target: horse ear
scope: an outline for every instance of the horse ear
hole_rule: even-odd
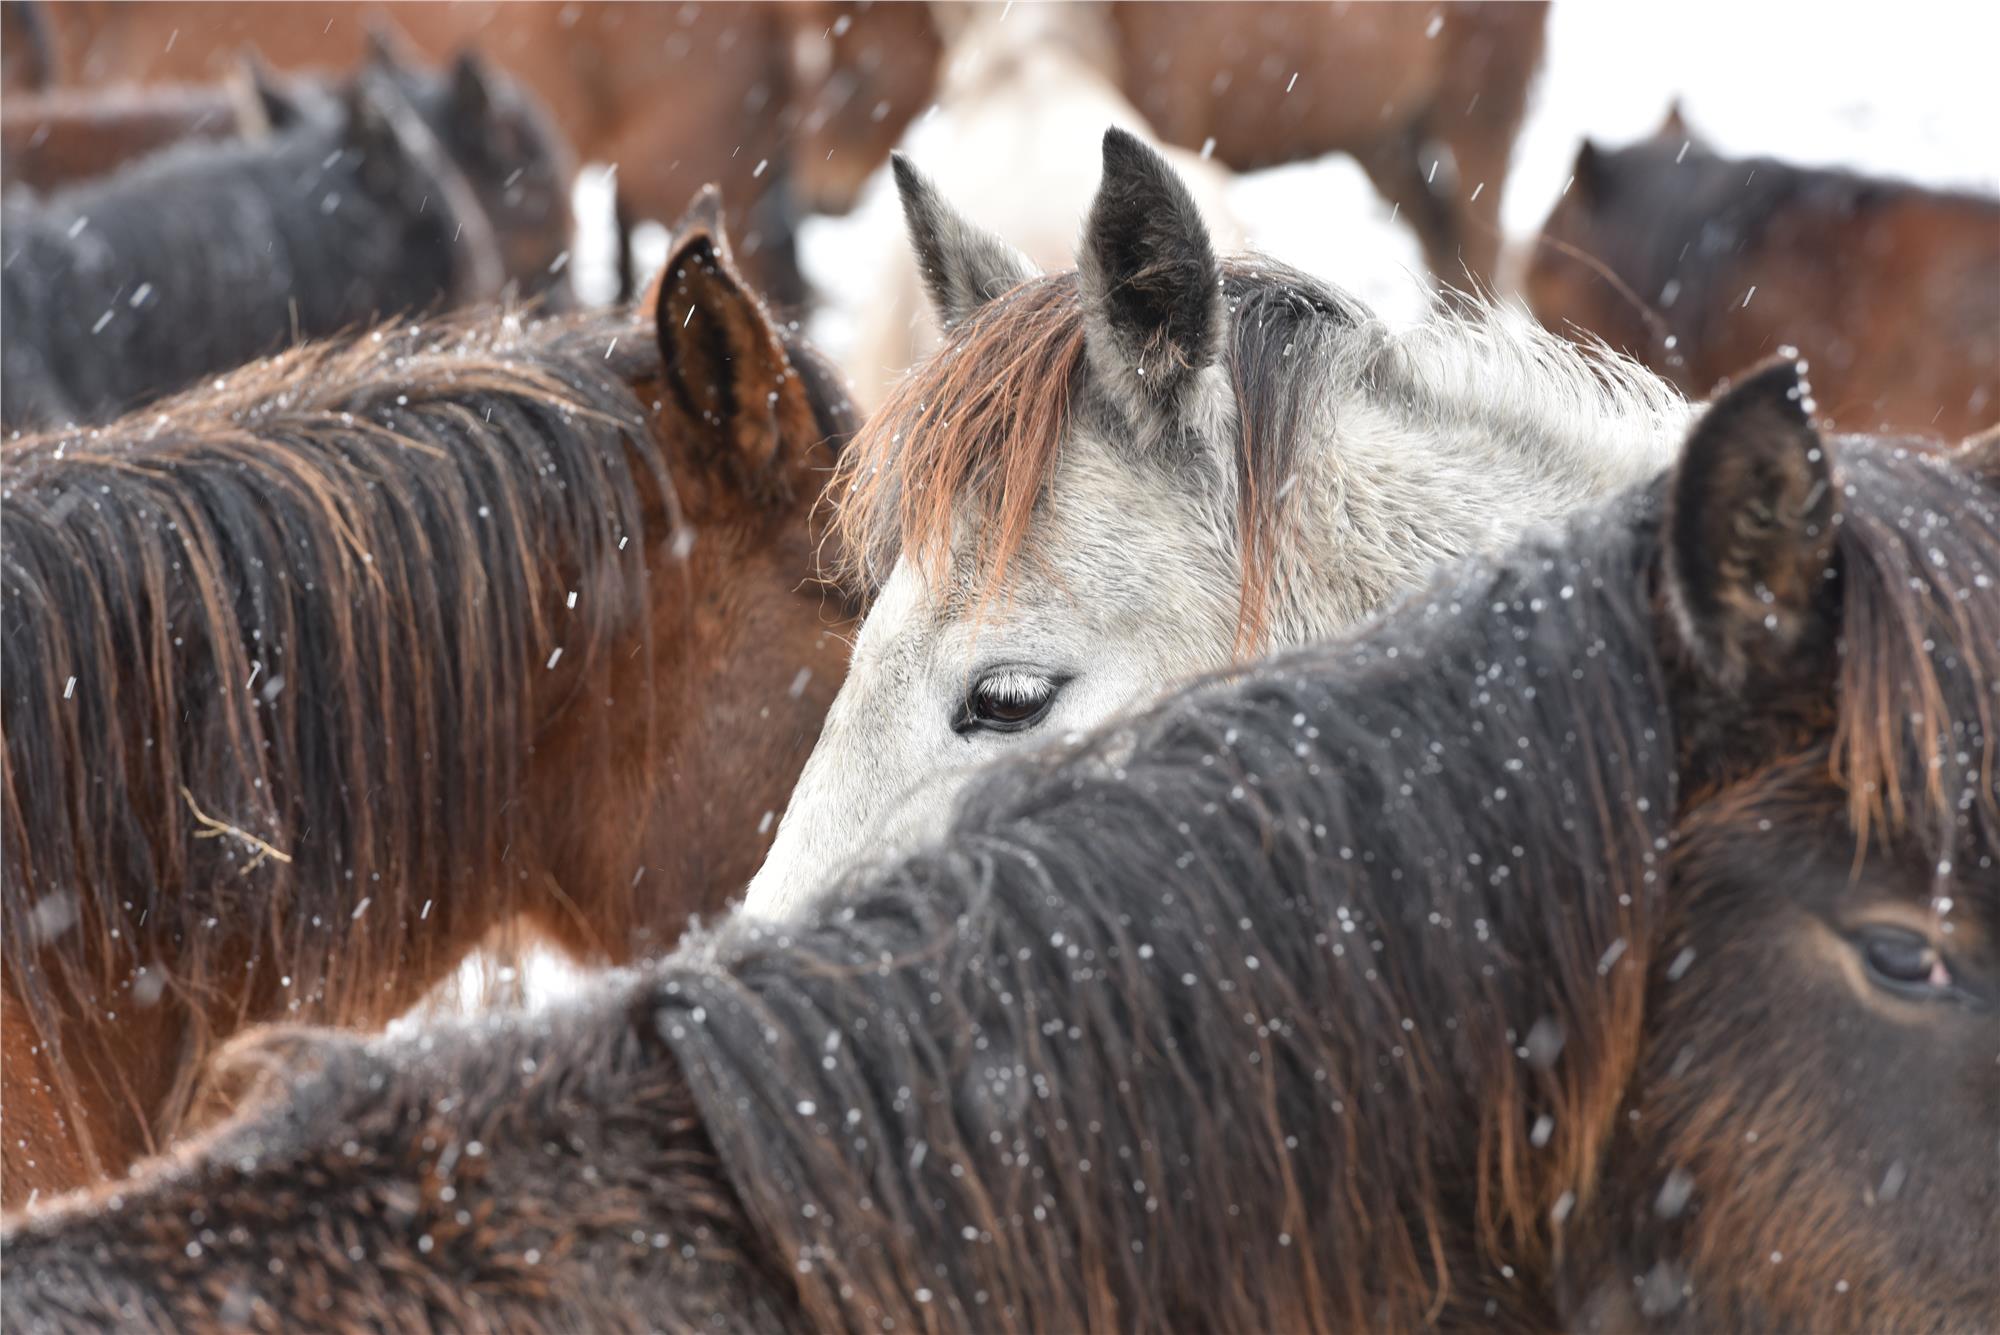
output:
[[[1671,481],[1666,522],[1666,587],[1683,642],[1699,665],[1722,687],[1737,690],[1754,683],[1781,681],[1799,666],[1801,655],[1831,645],[1838,615],[1829,599],[1839,494],[1832,482],[1826,450],[1810,419],[1811,394],[1799,362],[1782,358],[1764,364],[1720,391],[1691,432]]]
[[[274,73],[256,49],[245,49],[239,58],[232,84],[238,108],[238,120],[247,134],[254,136],[267,135],[296,125],[303,117],[301,107],[288,92],[280,86]]]
[[[1684,117],[1682,103],[1677,95],[1671,100],[1663,122],[1656,133],[1662,137],[1690,137],[1689,127]]]
[[[1035,275],[1033,266],[1004,242],[956,213],[904,154],[892,154],[892,167],[915,257],[941,326],[949,331],[982,306]]]
[[[406,77],[421,64],[402,29],[393,21],[380,13],[369,16],[364,28],[364,64],[392,76]]]
[[[671,230],[671,235],[677,242],[700,232],[711,236],[718,244],[726,258],[731,257],[723,223],[725,215],[720,187],[713,181],[701,187]]]
[[[1127,131],[1113,127],[1103,137],[1103,177],[1086,223],[1079,266],[1086,323],[1086,345],[1093,369],[1109,383],[1123,385],[1127,398],[1158,408],[1176,407],[1181,390],[1216,359],[1223,322],[1220,270],[1197,204],[1168,163],[1152,148]]]
[[[1599,196],[1603,182],[1604,153],[1590,137],[1584,137],[1572,163],[1571,186],[1583,198],[1593,200]]]
[[[810,399],[761,300],[739,273],[719,232],[697,224],[675,238],[674,248],[646,300],[652,309],[666,385],[688,421],[709,443],[708,453],[729,481],[753,499],[765,504],[791,496],[791,478],[779,460],[785,441],[810,438],[813,419]]]
[[[476,127],[485,124],[491,115],[493,100],[491,89],[492,77],[479,54],[469,49],[460,53],[453,65],[450,78],[449,105],[455,121],[461,126]]]

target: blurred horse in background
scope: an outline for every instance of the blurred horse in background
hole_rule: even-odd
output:
[[[131,161],[188,140],[225,140],[255,137],[291,127],[303,114],[291,91],[272,83],[248,60],[236,76],[216,83],[117,87],[109,89],[62,89],[0,98],[0,181],[42,190],[103,176]]]
[[[1798,349],[1842,397],[1818,405],[1830,420],[1847,429],[1915,432],[1952,442],[2000,420],[2000,199],[1759,158],[1731,159],[1715,152],[1690,132],[1676,107],[1652,138],[1612,151],[1586,141],[1577,154],[1569,187],[1550,215],[1529,261],[1524,291],[1538,317],[1553,330],[1609,342],[1696,394],[1786,344]]]
[[[569,230],[567,150],[532,104],[468,53],[443,72],[424,69],[384,47],[341,92],[307,78],[278,85],[253,64],[237,81],[251,116],[283,132],[222,145],[194,142],[44,200],[13,203],[4,279],[11,317],[4,335],[9,379],[0,418],[13,427],[102,418],[302,338],[326,336],[382,317],[526,292],[562,304]],[[155,101],[153,90],[133,85],[113,100],[143,107]],[[66,147],[117,147],[117,136],[85,135]],[[81,167],[73,154],[58,166]]]
[[[376,6],[332,0],[285,0],[251,5],[209,2],[136,5],[90,0],[44,0],[36,5],[61,82],[196,80],[218,77],[249,46],[280,70],[352,69],[377,45],[370,31],[387,12],[417,54],[441,62],[470,47],[508,72],[540,101],[581,159],[617,166],[622,231],[637,219],[674,220],[705,183],[716,181],[729,201],[737,254],[751,281],[781,308],[802,307],[808,295],[798,269],[786,146],[796,119],[787,90],[786,32],[773,5],[534,2]]]
[[[736,919],[712,941],[555,1011],[375,1041],[289,1030],[245,1045],[275,1070],[270,1103],[112,1192],[72,1199],[7,1231],[0,1317],[20,1332],[213,1329],[932,1331],[1974,1331],[2000,1324],[2000,1274],[1980,1244],[2000,1226],[1992,990],[2000,972],[2000,737],[2000,449],[1923,459],[1886,442],[1821,438],[1794,367],[1777,365],[1736,385],[1690,433],[1675,471],[1505,555],[1460,567],[1362,633],[1193,690],[1077,745],[988,770],[944,843],[853,886],[816,917],[776,933]]]
[[[0,277],[8,319],[0,335],[0,420],[12,429],[101,420],[305,338],[322,337],[387,316],[492,299],[504,284],[497,239],[476,194],[399,92],[376,82],[350,88],[331,122],[310,122],[287,134],[237,143],[189,143],[104,180],[6,206],[7,255]]]
[[[936,24],[948,37],[935,114],[926,120],[922,160],[942,190],[1009,241],[1033,267],[1058,270],[1072,263],[1077,235],[1099,185],[1102,159],[1095,138],[1079,133],[1116,125],[1159,148],[1157,139],[1104,71],[1111,63],[1113,33],[1101,8],[1087,5],[1007,5],[1002,3],[945,5],[935,10]],[[912,249],[899,230],[872,236],[876,252],[854,262],[875,277],[846,368],[863,413],[878,407],[896,381],[938,345],[938,331]],[[1242,249],[1245,238],[1227,204],[1228,171],[1191,153],[1166,147],[1164,152],[1200,207],[1214,243],[1228,253]]]
[[[1162,139],[1243,172],[1338,152],[1351,153],[1417,234],[1434,276],[1456,286],[1489,286],[1500,244],[1499,209],[1514,145],[1544,50],[1547,4],[1311,5],[1276,3],[1122,3],[1065,7],[1095,10],[1112,37],[1097,64]],[[940,23],[953,8],[818,0],[784,7],[793,31],[793,78],[802,112],[796,157],[799,188],[809,208],[843,212],[934,95]],[[1037,6],[1015,6],[1010,23]]]
[[[854,419],[834,375],[766,313],[731,261],[715,207],[683,227],[670,264],[646,308],[523,324],[510,314],[398,328],[294,350],[105,428],[4,446],[4,773],[5,1203],[116,1173],[199,1117],[198,1086],[210,1047],[250,1023],[288,1018],[373,1026],[408,1010],[496,926],[523,918],[572,955],[617,961],[668,947],[692,915],[717,911],[755,868],[844,668],[849,610],[814,581],[819,490]]]

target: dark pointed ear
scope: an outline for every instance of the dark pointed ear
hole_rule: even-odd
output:
[[[1604,176],[1603,152],[1591,138],[1585,137],[1580,145],[1572,165],[1571,179],[1571,189],[1587,200],[1595,200],[1600,197]]]
[[[1811,395],[1798,362],[1783,358],[1762,365],[1720,391],[1690,433],[1670,483],[1666,533],[1666,588],[1683,641],[1698,665],[1720,686],[1730,689],[1782,681],[1800,669],[1803,656],[1831,652],[1839,615],[1833,595],[1835,525],[1840,503],[1824,446],[1810,419]]]
[[[360,153],[363,171],[373,183],[388,180],[390,171],[400,172],[402,165],[412,156],[411,147],[401,130],[397,113],[402,98],[395,85],[380,77],[365,72],[345,89],[342,96],[346,144]]]
[[[406,77],[419,66],[420,62],[408,40],[398,25],[380,13],[369,16],[364,29],[364,64],[393,76]]]
[[[1129,405],[1165,409],[1179,406],[1181,392],[1218,357],[1223,321],[1220,269],[1197,205],[1170,165],[1147,144],[1122,129],[1111,128],[1103,138],[1104,174],[1085,226],[1079,269],[1086,324],[1086,345],[1094,372],[1119,389]]]
[[[1663,121],[1656,134],[1661,137],[1679,137],[1686,140],[1692,136],[1684,116],[1682,104],[1678,96],[1671,100]]]
[[[255,47],[245,48],[239,59],[231,82],[238,108],[238,121],[246,134],[252,137],[266,135],[291,127],[304,117],[297,101],[279,83],[272,70]]]
[[[761,300],[738,272],[719,233],[697,225],[676,238],[672,253],[646,300],[652,309],[666,384],[688,425],[704,442],[695,455],[706,458],[728,482],[760,505],[791,498],[796,480],[786,462],[787,445],[808,447],[816,437],[810,399]]]
[[[454,123],[463,127],[476,128],[486,124],[492,114],[493,96],[491,91],[492,75],[476,52],[469,49],[460,53],[453,65],[450,77],[449,106]]]
[[[941,326],[949,331],[983,305],[1035,275],[1033,266],[1004,242],[956,213],[904,154],[892,154],[892,168],[917,263]]]
[[[726,257],[730,256],[724,225],[725,214],[720,187],[712,181],[701,187],[670,231],[676,243],[703,232],[715,239]]]

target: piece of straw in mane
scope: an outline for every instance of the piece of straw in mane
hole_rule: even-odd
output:
[[[201,1011],[249,992],[223,971],[270,969],[314,1015],[364,1023],[429,967],[423,953],[446,935],[453,885],[501,895],[513,886],[496,868],[507,813],[556,682],[586,686],[636,628],[646,655],[644,541],[649,514],[678,522],[672,485],[632,387],[656,364],[652,331],[620,313],[525,324],[511,317],[393,329],[291,351],[95,431],[18,439],[4,445],[4,713],[1,717],[6,873],[0,880],[8,986],[61,1071],[60,1017],[114,996],[144,969]],[[565,613],[562,589],[588,587],[588,597]],[[433,930],[412,943],[404,927],[421,918]],[[562,673],[542,670],[559,644]],[[652,738],[652,717],[629,720]]]
[[[1005,594],[1023,556],[1038,503],[1052,479],[1084,393],[1085,320],[1076,273],[1030,278],[979,309],[948,335],[940,352],[899,383],[843,456],[832,486],[837,505],[833,534],[850,582],[861,588],[878,581],[899,555],[907,555],[932,578],[948,569],[960,520],[975,537],[971,553],[979,604]],[[1314,329],[1350,322],[1360,314],[1354,305],[1316,280],[1275,263],[1232,260],[1221,265],[1232,318],[1224,355],[1234,394],[1238,437],[1232,448],[1242,558],[1239,579],[1238,653],[1260,648],[1281,536],[1295,501],[1292,485],[1312,407],[1293,347]]]

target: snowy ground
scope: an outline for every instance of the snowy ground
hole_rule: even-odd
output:
[[[1692,0],[1635,5],[1604,0],[1558,0],[1551,12],[1548,55],[1503,203],[1503,226],[1513,244],[1531,239],[1566,182],[1577,145],[1586,135],[1613,146],[1650,134],[1676,96],[1692,128],[1726,154],[1770,155],[1804,165],[1841,166],[1923,182],[2000,192],[2000,112],[1994,101],[1993,57],[2000,48],[2000,5],[1973,3],[1732,3]],[[1424,302],[1423,263],[1415,243],[1350,160],[1335,157],[1241,177],[1231,201],[1257,249],[1338,282],[1393,319],[1412,319]],[[829,352],[840,353],[873,277],[856,266],[863,238],[902,225],[884,173],[849,217],[810,219],[802,233],[803,266],[828,301],[812,332]],[[598,222],[579,237],[575,260],[580,283],[599,293],[611,282],[608,191],[589,180],[578,189],[579,213]],[[540,955],[530,962],[526,989],[532,1003],[566,991],[575,976],[559,962]],[[649,266],[664,259],[666,233],[656,227],[640,239],[638,252]],[[1078,125],[1077,133],[1095,137],[1103,126]],[[465,990],[477,994],[476,972],[466,973]]]

